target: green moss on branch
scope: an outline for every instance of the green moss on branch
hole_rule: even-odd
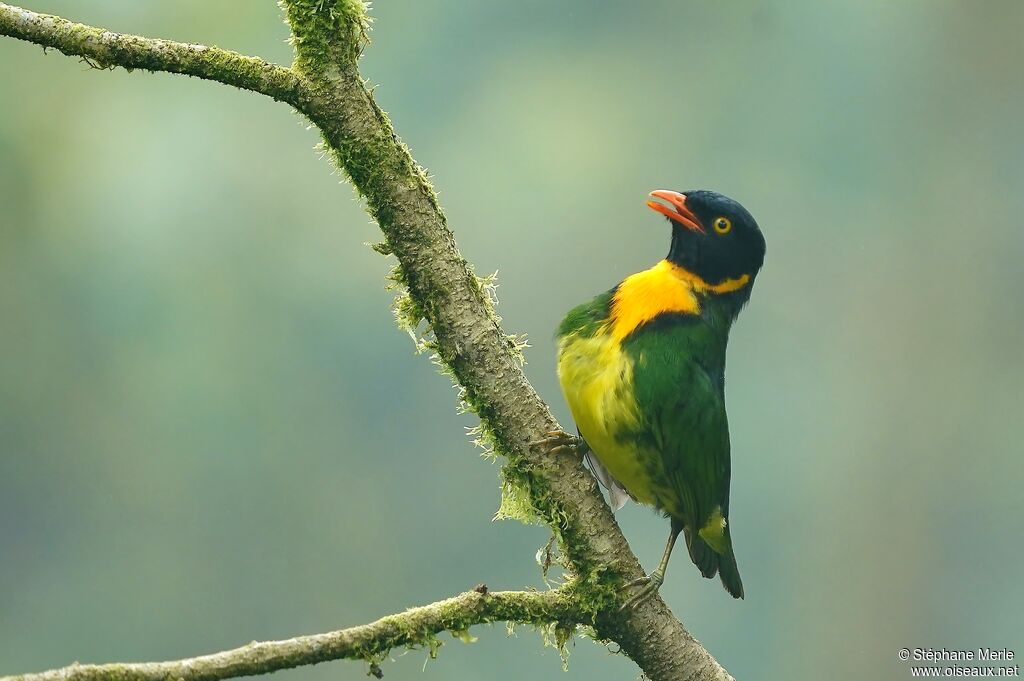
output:
[[[214,81],[267,95],[275,99],[295,103],[303,87],[302,79],[289,68],[219,48],[116,33],[104,29],[72,22],[56,16],[38,13],[0,2],[0,34],[55,49],[69,56],[78,56],[97,68],[113,68],[119,66],[128,70],[141,69],[149,71],[178,73]]]
[[[210,681],[261,674],[338,659],[361,659],[378,666],[391,649],[404,647],[423,648],[436,652],[440,644],[438,634],[448,631],[461,640],[468,640],[469,627],[500,621],[532,624],[543,626],[556,625],[564,631],[575,625],[578,609],[571,593],[558,591],[538,592],[489,592],[482,586],[458,596],[382,618],[372,623],[338,631],[294,638],[280,641],[254,642],[242,647],[209,655],[177,661],[132,664],[76,665],[35,674],[0,677],[1,681]]]
[[[360,0],[283,0],[279,3],[285,12],[292,34],[291,41],[296,52],[296,67],[306,71],[335,66],[341,63],[354,63],[368,40],[370,21],[365,4]]]

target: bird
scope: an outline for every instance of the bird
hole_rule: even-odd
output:
[[[585,457],[598,481],[607,489],[613,510],[618,510],[629,498],[662,512],[670,521],[670,535],[662,558],[655,571],[622,587],[632,594],[621,609],[633,608],[659,592],[677,537],[682,533],[689,556],[704,577],[713,578],[717,573],[727,593],[742,600],[744,592],[732,544],[729,505],[731,462],[725,395],[726,346],[732,324],[750,298],[754,282],[764,262],[766,243],[757,222],[740,203],[719,193],[706,190],[654,190],[646,206],[666,218],[672,227],[669,254],[650,268],[627,277],[615,287],[570,310],[557,330],[557,375],[579,435],[558,431],[548,432],[542,442],[552,451],[570,448]]]

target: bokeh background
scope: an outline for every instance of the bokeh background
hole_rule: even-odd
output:
[[[736,603],[679,556],[661,593],[694,634],[740,679],[908,678],[898,648],[1007,646],[1023,655],[1024,463],[1024,306],[1021,301],[1024,248],[1024,72],[1019,44],[1024,8],[1020,2],[590,2],[380,1],[363,71],[418,160],[430,169],[463,251],[480,272],[500,271],[500,310],[509,331],[529,333],[528,375],[565,424],[570,422],[555,381],[552,331],[566,309],[664,255],[667,226],[642,205],[651,188],[714,188],[739,199],[756,215],[768,239],[767,266],[731,340],[728,392],[734,448],[733,529],[748,599]],[[497,466],[482,460],[463,432],[474,420],[456,413],[456,393],[393,323],[383,280],[390,264],[363,244],[380,238],[343,179],[313,150],[318,137],[283,104],[180,76],[95,71],[78,61],[4,38],[0,43],[0,674],[39,670],[69,663],[178,658],[267,639],[354,625],[485,582],[493,588],[542,587],[533,553],[548,539],[544,528],[490,522],[499,500]],[[218,45],[288,63],[286,32],[273,2],[24,0],[27,5],[112,29]],[[479,627],[475,645],[449,641],[434,662],[415,650],[384,666],[388,679],[636,678],[630,661],[584,639],[570,645],[569,673],[528,627],[511,639],[498,627]],[[619,514],[634,549],[649,567],[659,558],[668,523],[633,505]],[[366,678],[362,663],[337,663],[280,674],[291,681]]]

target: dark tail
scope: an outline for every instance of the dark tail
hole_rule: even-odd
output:
[[[691,559],[705,578],[712,578],[718,573],[726,591],[735,598],[742,599],[745,594],[730,540],[726,531],[724,544],[722,553],[718,553],[696,533],[687,527],[684,532],[686,543]]]

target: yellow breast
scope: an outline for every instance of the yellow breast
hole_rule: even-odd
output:
[[[642,503],[653,503],[654,499],[649,493],[648,473],[630,438],[621,438],[623,434],[636,430],[640,423],[640,414],[632,391],[633,361],[623,352],[617,339],[611,334],[599,334],[589,338],[571,335],[562,339],[559,346],[558,375],[566,399],[578,429],[597,457],[613,476]]]

